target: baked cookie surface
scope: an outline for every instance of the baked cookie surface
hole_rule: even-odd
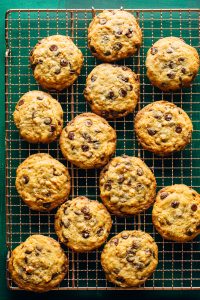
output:
[[[153,223],[157,231],[166,239],[175,241],[180,242],[186,242],[191,240],[195,238],[200,232],[200,195],[196,191],[189,187],[183,184],[174,184],[176,185],[169,186],[162,189],[158,192],[155,203],[153,207],[152,215]]]
[[[148,167],[140,158],[128,156],[115,157],[102,169],[100,176],[100,196],[104,204],[108,209],[111,212],[117,215],[128,215],[137,214],[149,208],[153,203],[155,199],[156,193],[156,181],[154,175]]]
[[[136,134],[139,142],[142,146],[145,149],[161,156],[168,155],[175,151],[179,151],[185,148],[186,145],[191,142],[191,137],[193,129],[192,123],[189,117],[184,110],[174,104],[170,102],[164,101],[156,101],[146,106],[138,112],[136,116],[134,125]]]
[[[71,185],[70,180],[70,176],[67,168],[61,163],[49,155],[45,153],[38,153],[30,156],[19,165],[17,169],[16,176],[16,187],[18,192],[20,196],[27,205],[32,209],[38,211],[49,211],[53,209],[61,204],[66,201],[69,195]]]
[[[113,119],[123,117],[132,112],[135,108],[137,104],[139,98],[140,86],[138,77],[131,69],[124,66],[108,64],[100,64],[94,68],[87,78],[86,83],[86,87],[84,93],[86,99],[90,105],[93,112],[101,116],[109,119]]]
[[[106,62],[110,62],[126,58],[136,53],[142,42],[142,33],[140,28],[134,16],[126,11],[120,10],[115,10],[111,11],[106,10],[94,17],[88,28],[88,45],[93,55],[101,60]]]
[[[64,278],[67,272],[68,268],[68,260],[62,249],[57,241],[49,237],[41,235],[32,235],[23,242],[12,251],[11,258],[9,259],[8,268],[11,276],[14,281],[20,288],[28,291],[39,292],[44,292],[52,289],[59,285],[59,284]]]
[[[60,137],[60,146],[63,156],[68,160],[77,166],[84,169],[98,168],[106,164],[111,156],[114,152],[116,147],[116,133],[114,129],[110,126],[106,120],[95,114],[91,113],[83,113],[78,115],[71,121],[67,125],[63,130]]]
[[[123,231],[112,238],[109,241],[105,246],[103,251],[101,255],[101,263],[106,275],[107,280],[121,287],[131,287],[138,286],[144,283],[151,275],[155,270],[158,263],[158,248],[155,242],[151,236],[147,233],[140,231],[135,230],[133,231]]]
[[[22,138],[30,143],[49,143],[57,139],[60,134],[62,130],[63,124],[63,111],[61,106],[59,102],[50,95],[44,92],[35,90],[28,92],[22,96],[19,100],[13,113],[14,121],[19,131]]]
[[[51,90],[55,90],[60,91],[72,85],[77,78],[80,73],[82,67],[83,61],[83,56],[81,52],[73,42],[71,38],[67,36],[61,35],[53,35],[45,38],[38,42],[31,52],[30,57],[30,63],[33,70],[33,74],[36,80],[44,89]]]
[[[182,87],[189,87],[191,83],[197,74],[199,69],[199,56],[197,50],[193,47],[185,43],[182,39],[175,37],[166,37],[161,39],[160,39],[148,50],[146,59],[147,75],[152,84],[157,87],[164,91],[172,91],[180,89]]]
[[[97,201],[91,200],[85,197],[81,196],[69,201],[65,202],[58,210],[55,219],[55,230],[61,242],[70,248],[78,252],[82,252],[89,251],[95,249],[99,247],[104,243],[108,236],[112,225],[112,221],[110,215],[104,206]]]

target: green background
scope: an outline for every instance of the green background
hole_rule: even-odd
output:
[[[118,8],[122,6],[125,8],[198,8],[200,3],[199,0],[181,0],[155,1],[157,0],[133,1],[116,0],[108,1],[103,0],[99,1],[78,0],[80,1],[52,0],[45,0],[39,1],[35,0],[20,1],[10,0],[4,1],[0,0],[0,39],[1,43],[0,52],[0,73],[1,87],[0,92],[1,96],[0,119],[2,122],[0,130],[0,144],[1,150],[0,169],[2,176],[0,183],[1,199],[1,204],[0,208],[1,212],[0,221],[1,246],[0,247],[0,300],[9,299],[35,299],[52,299],[59,296],[59,299],[72,299],[79,299],[84,298],[91,299],[95,298],[100,299],[104,298],[109,299],[115,297],[119,299],[122,297],[131,298],[141,297],[144,299],[150,298],[159,299],[168,299],[169,297],[173,299],[184,298],[200,299],[200,292],[188,291],[187,292],[181,291],[166,292],[162,291],[119,291],[115,292],[107,291],[62,291],[63,292],[53,291],[46,294],[36,295],[21,291],[22,292],[12,292],[6,289],[5,270],[5,258],[6,254],[5,239],[5,195],[4,191],[5,183],[4,167],[5,135],[4,117],[5,113],[4,88],[4,55],[5,51],[4,34],[4,18],[6,10],[13,8],[91,8],[92,5],[96,8]]]

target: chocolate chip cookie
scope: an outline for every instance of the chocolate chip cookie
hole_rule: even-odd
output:
[[[148,167],[140,158],[128,156],[124,156],[118,157],[113,158],[102,170],[100,176],[100,196],[105,206],[107,207],[109,211],[117,215],[128,215],[137,214],[147,209],[151,206],[155,199],[156,193],[156,181],[154,175]]]
[[[133,231],[123,231],[117,235],[110,239],[110,240],[105,246],[103,251],[101,255],[101,263],[106,275],[107,280],[121,287],[131,287],[138,286],[144,283],[152,274],[155,270],[157,266],[158,262],[158,248],[152,237],[147,233],[140,231],[135,230]]]
[[[164,101],[156,101],[146,106],[141,110],[137,114],[135,118],[135,131],[139,142],[143,148],[154,153],[162,156],[169,155],[173,152],[182,150],[191,141],[191,137],[193,129],[192,123],[189,117],[184,110],[178,107],[174,104],[170,102]]]
[[[63,130],[60,137],[60,146],[63,156],[68,160],[77,166],[84,169],[98,168],[106,164],[111,156],[115,152],[116,144],[116,133],[114,129],[110,126],[106,120],[95,114],[91,113],[84,113],[75,117]]]
[[[51,90],[55,90],[60,91],[72,85],[77,78],[80,73],[82,67],[83,61],[83,56],[81,52],[73,42],[69,36],[57,35],[53,35],[45,38],[38,42],[31,52],[30,57],[30,62],[33,73],[36,80],[44,89]]]
[[[108,236],[112,225],[112,221],[110,215],[104,206],[100,203],[98,201],[90,200],[87,198],[82,196],[66,202],[59,208],[55,218],[55,230],[61,242],[70,248],[78,252],[84,252],[89,251],[95,249],[99,247],[104,243]]]
[[[104,117],[109,119],[113,119],[126,116],[128,114],[133,111],[138,102],[140,86],[139,82],[139,78],[131,69],[124,66],[108,64],[100,64],[94,68],[87,78],[86,83],[86,87],[84,93],[86,99],[90,105],[93,112]]]
[[[17,169],[16,176],[16,187],[18,192],[20,196],[27,205],[32,209],[38,211],[49,211],[53,209],[61,204],[66,201],[69,195],[70,189],[70,176],[67,168],[61,163],[49,155],[45,153],[40,153],[29,156],[25,161],[21,163]]]
[[[158,192],[155,203],[153,208],[152,215],[153,223],[157,231],[160,233],[163,238],[179,242],[185,242],[193,240],[200,232],[200,195],[196,191],[189,187],[183,184],[174,184],[176,185],[169,186],[162,189]]]
[[[161,39],[160,39],[148,50],[146,59],[147,75],[152,84],[157,87],[164,91],[172,91],[177,90],[183,87],[189,87],[191,83],[197,74],[199,69],[199,56],[197,50],[193,47],[185,43],[182,39],[175,37],[166,37]]]
[[[16,106],[15,110],[13,114],[15,124],[19,130],[21,137],[30,143],[49,143],[55,140],[60,134],[62,130],[63,124],[63,111],[61,106],[59,102],[53,98],[51,95],[41,91],[30,91],[23,95],[18,102]]]
[[[67,272],[68,266],[68,260],[64,252],[57,241],[49,237],[41,235],[32,235],[23,242],[12,251],[11,258],[9,259],[8,268],[11,276],[14,281],[20,288],[28,291],[39,292],[45,292],[50,290],[56,287],[64,278]]]
[[[106,62],[111,62],[122,59],[126,58],[136,53],[140,46],[142,42],[142,33],[137,21],[133,15],[125,11],[121,10],[115,10],[111,11],[106,10],[94,17],[88,28],[88,45],[93,55],[98,58]]]

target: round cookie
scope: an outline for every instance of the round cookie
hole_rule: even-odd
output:
[[[174,184],[176,185],[169,186],[162,189],[158,192],[152,213],[152,217],[153,223],[156,229],[164,239],[180,242],[185,242],[193,240],[200,232],[200,195],[196,191],[189,187],[183,184]]]
[[[38,211],[49,211],[60,205],[65,201],[66,201],[69,195],[71,186],[70,181],[70,176],[67,168],[61,163],[49,155],[45,153],[39,153],[30,156],[18,166],[16,174],[16,188],[20,196],[27,205],[32,209]]]
[[[60,137],[60,146],[63,156],[72,163],[81,168],[85,169],[98,168],[106,164],[111,156],[115,152],[116,146],[116,133],[114,129],[110,126],[106,120],[95,114],[91,113],[84,113],[77,116],[71,121],[68,124],[63,130]]]
[[[51,90],[55,90],[60,91],[68,87],[74,83],[80,73],[82,67],[83,61],[83,56],[81,52],[73,42],[70,37],[61,35],[52,35],[54,36],[49,36],[39,41],[33,49],[30,54],[30,63],[33,70],[33,73],[36,80],[44,89]]]
[[[64,278],[67,272],[68,266],[68,260],[64,252],[57,241],[49,237],[41,235],[33,235],[28,238],[22,243],[13,250],[8,265],[8,269],[12,278],[17,285],[22,289],[29,291],[36,292],[45,292],[51,290],[57,286]]]
[[[94,17],[88,28],[88,45],[93,55],[98,58],[106,62],[111,62],[122,59],[126,58],[136,53],[142,42],[142,33],[137,21],[133,15],[125,11],[121,10],[115,10],[111,11],[105,10],[103,12]]]
[[[78,252],[84,252],[92,250],[100,247],[104,243],[108,236],[112,225],[112,221],[110,215],[104,206],[100,203],[98,201],[90,200],[87,198],[82,196],[66,202],[59,208],[55,218],[55,230],[61,242],[70,248]]]
[[[44,92],[40,91],[31,91],[26,93],[21,97],[16,106],[14,113],[13,112],[14,121],[18,129],[22,138],[30,143],[49,143],[57,139],[60,134],[62,130],[63,124],[63,111],[61,106],[59,102],[50,95]]]
[[[160,39],[148,50],[147,55],[146,61],[147,75],[152,84],[160,89],[164,91],[172,91],[177,90],[183,87],[189,87],[191,83],[197,74],[199,67],[199,57],[198,53],[195,48],[185,43],[182,39],[175,37],[167,37]]]
[[[143,148],[156,154],[162,156],[169,155],[173,152],[183,150],[187,144],[190,143],[193,129],[192,123],[189,117],[184,110],[178,107],[174,104],[170,102],[164,101],[156,101],[146,106],[138,112],[135,118],[135,123],[134,125],[136,134],[139,142]]]
[[[155,270],[157,266],[158,262],[158,248],[155,242],[151,236],[147,233],[140,231],[135,230],[133,231],[123,231],[112,238],[110,240],[105,246],[103,251],[101,255],[101,263],[106,275],[106,279],[117,285],[121,287],[131,287],[138,286],[144,283],[151,275]]]
[[[137,214],[149,208],[153,203],[155,199],[156,193],[156,181],[154,175],[148,167],[140,158],[127,156],[115,157],[102,169],[100,176],[100,196],[104,204],[108,209],[111,212],[117,215],[128,215]]]
[[[93,112],[106,118],[111,119],[119,118],[125,116],[134,110],[137,104],[139,98],[140,86],[138,77],[131,69],[124,66],[108,64],[100,64],[94,68],[87,78],[86,83],[86,87],[84,91],[84,95],[86,99],[90,105]]]

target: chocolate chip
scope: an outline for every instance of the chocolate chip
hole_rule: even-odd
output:
[[[133,90],[133,86],[130,84],[126,86],[126,87],[128,91],[132,91]]]
[[[111,270],[113,271],[112,272],[116,274],[119,274],[120,270],[121,269],[115,268]]]
[[[182,127],[180,126],[176,126],[175,130],[177,133],[181,133],[182,131]]]
[[[118,30],[114,31],[114,35],[117,37],[120,37],[118,36],[122,35],[123,32],[122,29],[116,29]]]
[[[96,50],[94,46],[90,46],[90,49],[92,53],[96,53]]]
[[[47,209],[51,207],[51,202],[46,202],[48,203],[43,203],[43,207]]]
[[[151,47],[151,54],[154,55],[158,52],[158,49],[155,47]]]
[[[59,68],[58,68],[54,71],[54,75],[55,73],[57,75],[61,73],[61,69]]]
[[[99,23],[102,25],[106,24],[107,22],[108,21],[104,18],[100,18],[102,19],[99,19]]]
[[[24,104],[24,100],[22,99],[18,102],[18,106],[20,106]]]
[[[104,184],[104,188],[105,190],[110,191],[112,188],[111,182],[112,183],[109,179],[107,182],[107,183]]]
[[[24,175],[23,178],[23,183],[26,184],[29,182],[29,177],[26,175]]]
[[[27,254],[31,254],[32,252],[32,250],[26,249],[25,252]]]
[[[107,96],[108,99],[112,99],[116,96],[115,95],[113,91],[109,91],[108,95]]]
[[[131,28],[129,28],[125,35],[129,38],[131,38],[133,34],[133,29]]]
[[[126,260],[129,262],[133,262],[135,260],[135,256],[131,254],[129,254],[128,256],[127,254]]]
[[[123,175],[119,175],[118,182],[120,184],[122,184],[125,179]]]
[[[156,130],[149,128],[147,128],[147,131],[150,136],[152,136],[156,134],[158,132]]]
[[[122,276],[120,276],[116,277],[116,279],[117,281],[122,283],[126,281],[125,280]]]
[[[196,227],[197,230],[200,230],[200,225],[199,223]]]
[[[83,152],[87,152],[89,150],[89,146],[87,145],[82,145],[81,147],[83,151]]]
[[[70,74],[75,74],[77,72],[75,70],[71,69],[70,72]]]
[[[85,206],[83,208],[82,206],[81,212],[84,214],[89,214],[90,212],[90,211],[89,207]]]
[[[177,59],[179,60],[177,61],[181,62],[185,60],[185,58],[181,57]]]
[[[53,273],[51,277],[51,280],[53,280],[59,275],[58,271],[57,273]]]
[[[165,118],[166,121],[170,121],[172,118],[172,114],[168,113],[170,114],[166,114],[164,118]]]
[[[74,132],[70,131],[68,134],[68,138],[71,140],[74,140],[75,135]]]
[[[67,60],[63,58],[63,59],[60,60],[60,64],[63,68],[64,67],[68,65],[68,61]]]
[[[46,125],[50,125],[52,123],[52,119],[49,117],[44,119],[44,124]]]
[[[171,72],[167,74],[168,78],[173,79],[175,78],[175,73]]]
[[[144,173],[142,168],[138,168],[137,170],[137,174],[138,176],[142,176]]]
[[[129,80],[129,78],[124,76],[124,75],[121,74],[117,76],[118,78],[119,79],[125,82],[128,82]]]
[[[114,238],[110,241],[116,245],[114,246],[117,246],[119,242],[118,238]]]
[[[173,201],[171,204],[172,209],[173,208],[177,208],[178,207],[180,203],[177,201]]]
[[[120,88],[119,93],[122,97],[126,97],[127,93],[127,91],[123,89],[121,89]]]
[[[106,43],[104,44],[108,43],[108,42],[110,39],[108,35],[104,35],[103,37],[102,35],[102,43]]]
[[[82,214],[80,210],[76,210],[73,212],[77,215],[81,215]]]
[[[136,249],[139,248],[139,243],[135,241],[133,241],[131,247],[132,249]]]
[[[84,215],[84,217],[85,220],[89,220],[93,217],[92,216],[91,214],[88,214]]]
[[[135,188],[137,192],[138,190],[138,192],[142,189],[143,189],[144,186],[142,185],[144,184],[138,183]]]
[[[193,235],[193,231],[191,229],[187,229],[186,231],[186,235],[191,236]]]
[[[100,227],[97,231],[97,235],[100,236],[102,235],[104,230],[103,227]]]
[[[88,231],[84,230],[83,232],[82,230],[82,237],[86,239],[89,238],[90,235]]]
[[[68,219],[64,219],[63,221],[62,219],[62,223],[65,228],[68,228],[70,224],[70,221]]]
[[[43,100],[45,98],[42,96],[37,96],[38,101],[39,100]]]
[[[126,233],[122,233],[121,236],[123,239],[127,239],[129,236],[130,235]]]
[[[59,171],[54,168],[53,169],[53,175],[56,176],[61,176],[62,174],[63,173]]]
[[[50,51],[56,51],[58,49],[57,45],[52,45],[49,47]]]
[[[97,77],[96,75],[92,75],[91,80],[92,82],[96,81]]]
[[[173,50],[170,48],[169,48],[165,51],[170,54],[171,53],[173,53]]]
[[[103,55],[107,56],[111,55],[111,52],[109,51],[107,51],[103,53],[105,54]]]
[[[119,51],[123,46],[119,41],[117,44],[116,42],[113,46],[113,48],[115,51]]]
[[[173,61],[170,61],[168,65],[172,70],[176,65]]]
[[[182,73],[185,74],[187,73],[186,70],[187,69],[183,67],[181,70]]]
[[[85,131],[82,135],[82,136],[86,141],[91,142],[92,140],[91,136],[87,133]]]
[[[54,132],[56,130],[56,126],[55,125],[51,125],[50,130],[52,132]]]
[[[98,149],[100,145],[101,144],[97,141],[93,142],[93,147],[94,149]]]
[[[197,209],[197,205],[196,204],[192,204],[191,209],[191,210],[195,212]]]
[[[166,198],[166,197],[170,194],[166,192],[162,192],[160,195],[160,199],[162,199],[162,200]]]
[[[137,263],[134,264],[134,265],[137,270],[142,270],[145,266],[143,263],[139,262]]]

